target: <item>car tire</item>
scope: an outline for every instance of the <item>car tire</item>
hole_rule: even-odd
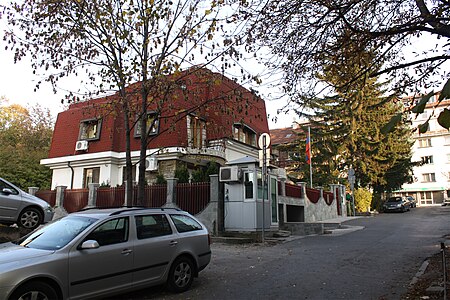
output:
[[[56,300],[59,298],[57,293],[53,287],[48,284],[44,282],[38,281],[33,281],[25,284],[21,286],[13,293],[9,299],[10,300],[33,299],[39,299]]]
[[[37,227],[42,223],[43,219],[41,212],[38,209],[29,207],[31,208],[25,208],[20,214],[17,221],[18,225],[19,226],[28,229],[34,229]]]
[[[180,293],[188,290],[193,282],[194,276],[194,265],[191,259],[184,257],[180,257],[175,260],[170,269],[167,282],[168,288],[172,291],[176,293]]]

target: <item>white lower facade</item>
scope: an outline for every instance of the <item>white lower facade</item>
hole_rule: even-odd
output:
[[[87,188],[87,184],[93,182],[113,187],[123,185],[126,166],[126,152],[121,152],[105,151],[107,152],[90,153],[54,158],[45,159],[41,160],[41,164],[49,167],[52,171],[52,180],[51,189],[55,189],[58,186],[65,186],[71,189]],[[213,147],[201,149],[196,149],[180,147],[173,147],[161,149],[147,149],[147,159],[152,158],[154,164],[147,169],[146,176],[150,184],[157,174],[162,174],[167,178],[171,178],[177,166],[177,162],[184,162],[189,164],[194,167],[204,165],[211,160],[223,165],[228,161],[238,159],[247,156],[258,158],[258,149],[235,141],[226,140],[224,141],[217,141],[216,145],[220,145],[220,147]],[[133,181],[137,181],[139,174],[139,151],[133,151],[131,154],[133,166]]]

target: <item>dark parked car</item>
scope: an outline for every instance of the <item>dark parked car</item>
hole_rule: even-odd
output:
[[[391,197],[384,203],[383,208],[384,212],[396,212],[394,211],[401,212],[405,212],[410,210],[410,202],[404,197],[398,196],[394,196],[396,197]]]
[[[23,191],[11,183],[1,178],[0,179],[0,224],[12,224],[16,223],[20,226],[29,229],[33,229],[40,225],[40,224],[48,222],[52,220],[54,212],[52,208],[48,203],[41,199]]]
[[[406,196],[406,198],[410,203],[411,208],[413,208],[417,207],[417,203],[414,197],[412,196]]]
[[[206,227],[188,213],[177,209],[115,208],[117,209],[93,209],[74,213],[52,222],[15,242],[0,244],[0,299],[16,300],[21,299],[81,299],[105,297],[159,284],[166,283],[170,289],[176,292],[186,291],[191,285],[194,277],[207,266],[211,259],[210,238]]]

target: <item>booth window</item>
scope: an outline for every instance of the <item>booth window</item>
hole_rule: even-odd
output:
[[[249,172],[245,172],[247,173],[244,173],[244,181],[245,195],[245,199],[253,199],[253,194],[254,178],[254,174]]]
[[[263,199],[263,194],[265,200],[268,200],[268,184],[266,183],[267,184],[263,187],[262,175],[261,172],[258,172],[257,178],[258,188],[258,199]],[[263,193],[264,191],[264,195]]]

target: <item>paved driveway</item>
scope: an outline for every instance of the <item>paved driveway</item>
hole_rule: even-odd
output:
[[[195,280],[191,290],[181,295],[168,293],[161,286],[126,295],[121,295],[120,299],[318,299],[399,299],[406,291],[407,287],[424,260],[429,256],[439,251],[439,243],[444,240],[443,236],[450,234],[450,207],[426,207],[414,209],[408,213],[383,214],[373,217],[367,217],[344,222],[350,226],[360,226],[357,231],[337,232],[329,235],[311,236],[276,245],[264,245],[258,244],[244,245],[212,244],[213,257],[211,264]]]

